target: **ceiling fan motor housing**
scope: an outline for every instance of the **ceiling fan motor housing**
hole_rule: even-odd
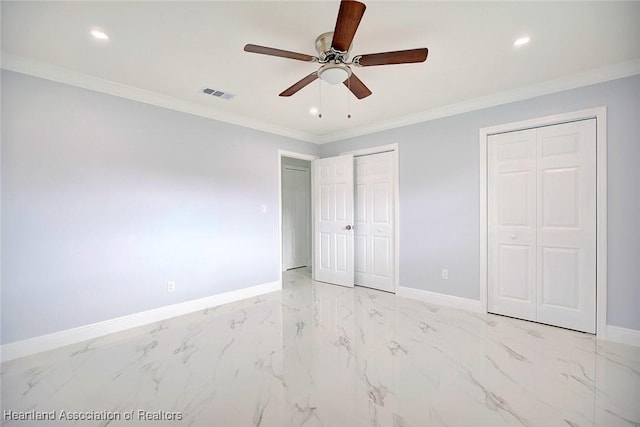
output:
[[[318,54],[319,63],[326,63],[332,61],[339,63],[345,63],[351,50],[351,47],[345,52],[337,50],[332,47],[333,32],[326,32],[317,37],[315,43],[316,50]]]

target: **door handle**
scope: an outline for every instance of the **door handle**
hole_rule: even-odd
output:
[[[351,225],[347,225],[346,228],[347,230],[351,230],[352,228],[352,226]]]

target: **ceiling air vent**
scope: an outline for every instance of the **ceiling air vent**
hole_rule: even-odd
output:
[[[236,95],[230,93],[215,89],[209,88],[204,88],[202,92],[209,95],[222,99],[226,100],[230,100],[234,98],[235,96]]]

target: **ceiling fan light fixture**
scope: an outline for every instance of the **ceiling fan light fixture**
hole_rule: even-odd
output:
[[[343,64],[334,64],[326,64],[321,67],[320,68],[317,73],[319,78],[328,83],[334,85],[342,83],[348,79],[351,75],[351,70],[347,65]]]

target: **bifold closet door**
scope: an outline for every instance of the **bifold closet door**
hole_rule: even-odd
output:
[[[488,170],[487,185],[488,207],[488,309],[491,312],[535,321],[537,316],[536,291],[536,130],[524,130],[489,136],[488,144]]]
[[[487,149],[488,155],[488,310],[492,312],[592,333],[595,333],[596,313],[596,124],[593,119],[489,136]]]
[[[537,129],[537,181],[537,220],[538,224],[537,233],[537,321],[592,333],[596,326],[596,120],[592,119]]]

